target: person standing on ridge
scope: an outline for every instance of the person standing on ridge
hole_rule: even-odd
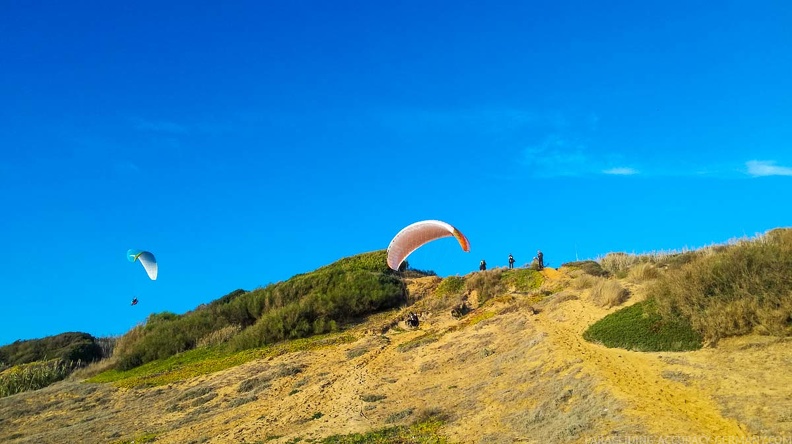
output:
[[[515,260],[512,255],[513,254],[509,254],[508,260],[508,264],[509,264],[508,268],[511,269],[514,267],[513,265],[515,261]]]
[[[537,252],[537,257],[536,257],[539,270],[542,270],[544,267],[543,257],[543,253],[539,250]]]
[[[485,271],[486,269],[486,264],[485,260],[482,259],[480,263],[480,268],[479,266],[480,271]]]

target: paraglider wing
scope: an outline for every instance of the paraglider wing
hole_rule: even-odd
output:
[[[423,245],[434,240],[446,237],[454,236],[459,243],[464,252],[469,252],[470,248],[468,240],[459,230],[447,223],[436,220],[427,220],[414,223],[401,230],[392,240],[387,250],[387,262],[389,267],[394,270],[397,270],[403,261],[414,251]]]
[[[128,259],[132,262],[138,261],[141,263],[150,279],[152,280],[156,280],[158,272],[158,268],[156,260],[153,254],[147,251],[132,250],[128,250],[127,255]]]

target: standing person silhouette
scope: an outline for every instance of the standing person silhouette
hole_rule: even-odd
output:
[[[508,261],[509,266],[508,268],[512,269],[514,266],[515,259],[513,258],[512,254],[509,254]]]
[[[537,251],[537,255],[536,257],[539,270],[541,270],[544,268],[543,255],[543,254],[540,249]]]
[[[486,264],[485,260],[482,259],[480,263],[480,268],[479,266],[480,271],[485,271],[486,269]]]

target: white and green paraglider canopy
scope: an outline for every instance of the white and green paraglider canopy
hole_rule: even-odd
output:
[[[140,262],[151,280],[157,280],[158,268],[156,260],[153,254],[147,251],[130,249],[127,253],[127,257],[130,262],[134,262],[136,261]]]

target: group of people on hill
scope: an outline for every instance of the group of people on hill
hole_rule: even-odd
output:
[[[544,268],[543,253],[538,249],[537,256],[533,258],[537,265],[539,270],[542,270]],[[508,268],[512,269],[514,266],[515,260],[512,254],[509,254],[508,259]],[[481,271],[485,271],[487,266],[486,262],[483,258],[480,262],[479,269]]]

